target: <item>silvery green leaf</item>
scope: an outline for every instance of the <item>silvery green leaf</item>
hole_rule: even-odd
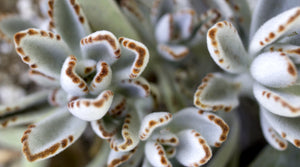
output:
[[[147,80],[142,77],[137,77],[139,78],[133,79],[122,80],[118,85],[118,89],[123,92],[126,96],[135,97],[146,97],[150,95],[150,85]]]
[[[110,65],[120,58],[120,45],[117,38],[116,39],[115,35],[108,31],[102,30],[103,31],[98,31],[91,34],[81,39],[81,48],[84,59],[85,58],[93,59],[97,61],[104,61],[108,63]]]
[[[24,109],[32,106],[38,104],[45,102],[47,99],[47,98],[49,91],[45,91],[45,90],[43,91],[39,91],[35,93],[31,94],[19,99],[20,100],[14,101],[14,102],[10,104],[0,105],[0,116],[13,113],[24,110]]]
[[[230,131],[227,137],[227,139],[222,145],[215,153],[211,159],[208,163],[207,166],[211,167],[215,167],[216,166],[220,167],[224,166],[225,167],[227,163],[228,163],[238,150],[239,149],[239,145],[237,144],[239,141],[241,128],[240,127],[241,125],[239,121],[240,121],[237,115],[237,112],[233,112],[229,113],[224,113],[224,119],[228,124],[229,128],[230,126]]]
[[[178,135],[176,135],[165,129],[162,129],[162,130],[154,132],[152,136],[151,135],[151,139],[158,142],[163,145],[168,146],[172,146],[174,147],[170,147],[170,150],[166,150],[166,154],[171,156],[171,154],[175,154],[175,153],[171,151],[175,151],[175,149],[172,149],[179,145],[179,140],[177,136]]]
[[[66,92],[61,89],[55,89],[51,91],[48,97],[48,102],[53,106],[65,106],[68,102],[68,96]]]
[[[22,31],[15,34],[14,39],[16,50],[20,57],[22,58],[23,62],[29,65],[31,69],[40,73],[45,77],[52,78],[52,80],[59,80],[60,72],[61,67],[65,59],[69,55],[69,50],[67,46],[60,36],[51,32],[42,30],[34,29],[28,29],[23,31]]]
[[[194,107],[188,107],[190,108],[186,108],[179,111],[173,116],[173,120],[168,126],[172,131],[173,132],[178,132],[185,129],[194,129],[198,132],[204,137],[206,141],[210,146],[214,146],[219,147],[226,139],[228,135],[229,131],[229,127],[225,121],[220,117],[212,113],[203,111],[198,109]],[[179,143],[181,142],[179,139]]]
[[[75,70],[79,76],[84,77],[86,77],[95,72],[96,70],[97,61],[90,59],[83,59],[85,60],[81,60],[76,64],[76,68]]]
[[[155,36],[158,43],[167,43],[173,39],[174,37],[174,32],[172,31],[174,27],[173,19],[173,15],[171,14],[165,14],[165,15],[161,17],[156,25],[155,30]]]
[[[32,80],[39,85],[44,87],[55,88],[60,86],[59,79],[58,79],[54,77],[49,76],[36,70],[34,70],[30,69],[28,72],[28,77]]]
[[[154,130],[159,127],[166,125],[171,122],[172,118],[172,114],[171,114],[167,112],[154,112],[156,113],[151,113],[147,115],[143,118],[139,132],[139,138],[144,141],[145,140],[147,140],[151,135]]]
[[[68,45],[71,50],[71,52],[80,58],[81,54],[80,47],[80,40],[85,36],[90,33],[90,28],[87,20],[81,8],[78,3],[78,0],[49,0],[48,5],[49,3],[49,9],[48,13],[51,20],[50,23],[50,28],[55,28],[56,31],[61,35],[63,39]]]
[[[198,87],[194,95],[194,105],[199,108],[205,110],[211,110],[216,111],[218,110],[231,111],[231,109],[236,107],[239,103],[238,99],[238,95],[239,85],[230,78],[220,73],[215,73],[211,74],[207,74],[207,76],[202,79],[202,82]]]
[[[68,110],[75,116],[81,119],[81,120],[92,121],[98,120],[102,118],[108,111],[112,103],[113,99],[113,93],[109,90],[105,90],[95,98],[94,99],[90,98],[80,98],[69,102],[68,105]]]
[[[281,52],[286,54],[292,59],[295,64],[299,64],[300,62],[300,47],[298,45],[294,45],[282,43],[274,43],[276,44],[272,44],[264,49],[267,51],[272,52]]]
[[[262,112],[260,112],[260,119],[262,131],[265,138],[271,146],[278,150],[285,150],[288,146],[288,144],[286,140],[280,135],[282,134],[278,134],[275,129],[271,126],[263,113],[263,112],[267,112],[269,111],[264,111],[266,110],[262,107],[261,106],[261,110],[265,110]]]
[[[254,79],[260,83],[266,86],[277,88],[290,86],[294,84],[298,78],[298,74],[297,69],[293,62],[291,60],[286,54],[278,52],[266,52],[257,56],[253,61],[250,68],[250,71]]]
[[[113,137],[116,134],[119,127],[119,123],[115,121],[111,118],[107,117],[103,117],[103,118],[98,120],[92,121],[91,122],[91,126],[94,131],[100,138],[105,139],[109,139]]]
[[[98,152],[92,160],[88,163],[86,167],[107,167],[107,159],[109,155],[108,153],[110,150],[109,143],[105,141],[103,141],[100,148]]]
[[[139,166],[144,158],[144,144],[140,143],[138,147],[137,148],[137,149],[134,154],[130,159],[129,157],[129,160],[122,164],[122,167],[132,167]]]
[[[222,21],[224,22],[219,22],[214,25],[214,26],[210,28],[207,34],[207,46],[210,54],[213,59],[217,65],[218,65],[224,70],[227,72],[232,73],[241,73],[246,71],[248,67],[250,62],[250,58],[246,52],[241,40],[234,26],[230,23],[226,21]],[[234,43],[234,45],[231,44]],[[232,42],[227,42],[230,41]]]
[[[176,149],[176,158],[182,165],[187,166],[200,166],[208,162],[212,156],[212,152],[209,146],[204,138],[196,131],[192,129],[188,129],[186,130],[180,131],[178,135],[179,141],[180,141],[178,146]]]
[[[147,141],[145,145],[145,156],[150,164],[153,166],[166,167],[172,166],[172,165],[168,159],[166,154],[165,151],[164,147],[158,142],[153,141],[149,140],[151,141]]]
[[[221,15],[218,10],[214,9],[209,9],[203,13],[200,13],[202,14],[198,16],[198,24],[200,24],[198,29],[196,31],[196,35],[195,33],[191,43],[194,44],[198,43],[198,42],[203,40],[206,35],[207,32],[210,27],[211,27],[221,19]]]
[[[1,15],[0,18],[0,37],[5,39],[12,40],[14,36],[14,34],[22,30],[29,28],[33,28],[35,27],[33,23],[29,20],[24,19],[19,16],[15,15]]]
[[[179,30],[178,34],[180,39],[184,40],[188,39],[191,35],[193,30],[193,26],[195,26],[196,16],[196,14],[194,10],[190,9],[183,9],[185,10],[180,10],[174,13],[173,16],[173,22]],[[173,32],[174,31],[176,30],[174,26]]]
[[[266,21],[279,14],[287,10],[300,5],[300,2],[297,0],[284,0],[286,1],[278,0],[271,0],[273,1],[265,0],[255,0],[258,2],[256,2],[252,17],[251,27],[250,32],[250,37],[252,37],[260,26],[262,26]],[[248,0],[249,2],[254,0]]]
[[[2,129],[0,131],[0,144],[9,148],[11,148],[15,149],[20,150],[20,149],[22,145],[20,142],[20,140],[23,134],[26,129],[27,128],[21,127],[16,127],[12,128]]]
[[[124,122],[122,126],[121,133],[114,136],[111,140],[111,148],[115,150],[115,151],[126,152],[127,152],[135,148],[138,144],[140,142],[139,137],[139,128],[141,123],[140,122],[137,111],[134,110],[136,109],[131,109],[126,116],[124,120]]]
[[[108,157],[107,166],[110,167],[116,167],[126,162],[133,156],[137,149],[138,148],[135,148],[129,151],[123,152],[116,152],[115,150],[111,149]]]
[[[119,41],[121,45],[121,56],[119,60],[112,66],[112,70],[114,71],[114,80],[133,79],[141,75],[142,71],[143,72],[147,65],[149,61],[150,55],[147,47],[142,43],[128,38],[121,37],[120,36]]]
[[[270,146],[266,146],[260,153],[256,158],[250,165],[250,167],[264,166],[281,167],[287,166],[292,167],[298,167],[300,162],[300,160],[298,156],[299,154],[299,149],[296,148],[291,146],[287,149],[284,151],[279,151],[275,149]]]
[[[112,71],[109,65],[109,64],[104,61],[99,61],[97,64],[97,70],[95,75],[92,81],[91,81],[89,89],[91,94],[97,95],[98,94],[102,92],[102,91],[110,86],[112,78]]]
[[[79,76],[76,70],[77,62],[78,62],[76,57],[71,55],[71,56],[68,57],[63,64],[61,69],[60,82],[62,89],[72,96],[82,96],[88,94],[88,90],[89,91],[87,83]]]
[[[28,124],[33,123],[44,118],[52,113],[54,112],[52,111],[57,110],[54,108],[44,108],[40,109],[33,109],[29,111],[27,111],[14,115],[7,116],[2,118],[0,118],[0,129],[5,128],[18,126],[16,125],[24,125]]]
[[[52,115],[41,121],[28,127],[29,128],[25,131],[21,141],[23,144],[23,151],[28,161],[36,161],[44,159],[49,158],[59,153],[65,149],[77,140],[81,135],[85,129],[87,124],[86,122],[77,118],[72,116],[66,109],[60,109]]]
[[[120,117],[124,117],[126,115],[127,111],[127,103],[126,103],[127,101],[125,97],[120,94],[116,94],[114,97],[113,101],[109,110],[108,113],[110,116],[120,118]]]
[[[189,51],[189,50],[186,46],[182,45],[171,45],[163,44],[159,44],[157,47],[158,52],[164,57],[169,60],[177,61],[182,59],[186,57],[188,55]]]
[[[229,1],[212,0],[205,0],[206,3],[208,3],[209,7],[212,8],[218,9],[222,16],[228,20],[231,18],[234,18],[234,13],[231,8]]]
[[[117,36],[125,36],[133,39],[138,40],[139,38],[137,34],[134,30],[133,28],[122,14],[115,1],[107,0],[78,0],[80,5],[85,13],[91,27],[93,31],[102,30],[108,30],[110,31]]]
[[[280,14],[272,18],[264,23],[256,32],[253,36],[251,43],[250,41],[249,51],[250,55],[254,56],[255,55],[259,52],[265,47],[270,44],[282,37],[291,34],[289,33],[297,32],[300,24],[300,7],[295,7]]]
[[[300,115],[300,107],[299,109],[300,103],[300,97],[299,86],[297,85],[286,88],[274,89],[265,87],[257,83],[256,82],[253,86],[253,93],[257,101],[264,107],[272,113],[286,117],[296,117]]]
[[[291,118],[279,116],[272,113],[264,109],[261,110],[261,111],[264,117],[268,122],[273,129],[285,139],[290,142],[295,146],[299,148],[300,146],[300,125],[299,127],[300,118]]]

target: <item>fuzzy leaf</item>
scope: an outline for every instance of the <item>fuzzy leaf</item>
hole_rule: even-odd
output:
[[[49,91],[40,91],[26,96],[18,100],[13,103],[4,105],[0,105],[0,116],[6,115],[7,114],[14,113],[20,111],[24,109],[32,106],[38,104],[45,102],[47,99],[47,98]]]
[[[69,114],[70,113],[64,110],[66,109],[62,109],[57,111],[57,112],[38,123],[34,125],[29,126],[27,130],[25,131],[23,136],[21,140],[23,144],[23,152],[28,160],[29,161],[35,161],[44,159],[49,158],[57,154],[65,149],[78,139],[85,129],[87,123]]]
[[[185,129],[194,129],[198,132],[204,137],[206,141],[210,146],[214,146],[219,147],[226,139],[228,135],[229,131],[229,127],[225,122],[223,119],[216,115],[209,112],[205,112],[196,108],[192,107],[188,108],[186,108],[181,110],[173,116],[173,121],[167,126],[174,132],[178,132]]]
[[[114,80],[133,79],[141,75],[142,71],[143,72],[147,65],[150,57],[148,49],[145,45],[140,42],[127,38],[122,37],[118,39],[121,45],[121,51],[122,55],[120,59],[116,62],[112,68],[114,72]]]
[[[109,30],[114,34],[117,36],[125,36],[136,40],[140,40],[137,34],[134,30],[133,28],[122,14],[115,1],[107,0],[78,0],[83,10],[87,17],[90,22],[89,22],[93,31],[102,30]]]
[[[169,148],[175,148],[175,146],[178,146],[179,142],[179,141],[178,137],[174,134],[165,129],[161,130],[160,131],[155,133],[155,131],[151,137],[151,139],[152,139],[159,142],[160,144],[168,146],[174,146]],[[172,150],[175,151],[175,149],[169,149],[171,150],[165,152],[168,154],[175,154],[171,152]]]
[[[284,138],[289,141],[294,145],[299,148],[300,148],[300,125],[299,127],[300,118],[289,118],[276,115],[264,109],[261,110],[261,111],[264,117],[268,122],[273,129]]]
[[[150,95],[150,85],[147,80],[142,77],[139,77],[135,79],[131,79],[123,80],[119,83],[119,87],[118,87],[123,93],[124,94],[128,96],[135,97],[146,97]]]
[[[114,97],[113,101],[109,110],[108,113],[110,115],[113,117],[124,117],[127,113],[127,107],[126,98],[120,94],[116,94]]]
[[[222,21],[224,22],[219,22],[216,24],[211,28],[209,30],[207,34],[207,44],[209,52],[214,61],[224,70],[231,73],[241,73],[246,71],[249,65],[250,59],[247,54],[240,38],[234,26],[230,23],[226,21]],[[232,42],[227,42],[230,41]]]
[[[199,166],[205,164],[211,158],[212,154],[212,152],[210,148],[203,137],[197,132],[195,130],[189,129],[188,130],[184,130],[179,133],[178,136],[180,142],[178,147],[177,148],[176,158],[182,165],[187,166]]]
[[[188,55],[189,51],[190,50],[186,47],[182,45],[171,45],[159,44],[157,48],[158,52],[164,57],[169,60],[177,61],[182,59],[186,57]]]
[[[167,43],[171,41],[174,35],[172,30],[174,25],[173,24],[173,15],[169,14],[165,14],[167,15],[162,16],[159,20],[155,28],[155,36],[158,43]]]
[[[116,167],[124,163],[130,159],[133,155],[137,149],[138,148],[134,148],[133,150],[126,152],[117,152],[112,149],[111,150],[108,157],[107,167]]]
[[[117,132],[118,124],[119,126],[118,122],[115,121],[109,118],[104,117],[104,118],[98,120],[92,121],[91,122],[91,126],[94,131],[100,138],[105,139],[109,139],[113,137]]]
[[[145,140],[147,140],[151,135],[153,131],[157,128],[168,124],[172,119],[172,114],[171,114],[167,112],[154,112],[156,113],[151,113],[145,116],[142,121],[140,130],[139,131],[139,138],[144,141]]]
[[[278,0],[271,0],[273,1],[265,0],[257,0],[255,9],[253,12],[252,20],[251,25],[250,37],[254,37],[253,36],[257,30],[258,29],[267,21],[273,17],[287,10],[300,5],[300,2],[297,0],[284,0],[286,1]]]
[[[107,91],[104,91],[100,94],[94,99],[81,98],[79,99],[74,100],[68,103],[68,110],[75,116],[83,120],[90,121],[92,121],[100,119],[106,114],[110,107],[113,100],[113,93],[109,90],[105,90]]]
[[[44,118],[53,112],[57,108],[43,108],[41,109],[37,109],[24,112],[14,115],[7,116],[3,118],[0,118],[0,129],[3,128],[13,127],[19,125],[24,125],[36,122],[37,121]]]
[[[150,163],[152,166],[167,167],[171,166],[171,164],[166,155],[165,151],[163,147],[160,143],[156,142],[149,140],[151,141],[147,141],[145,147],[145,155],[147,159]]]
[[[78,57],[82,56],[81,55],[80,46],[80,42],[81,38],[90,33],[90,29],[88,23],[88,22],[80,6],[79,5],[77,0],[49,0],[48,5],[49,3],[49,9],[48,13],[51,20],[50,23],[50,28],[55,28],[56,31],[62,36],[63,40],[67,43],[70,48],[72,52],[72,54],[74,54]]]
[[[112,71],[110,67],[107,63],[103,61],[99,61],[97,64],[97,70],[96,74],[93,79],[91,83],[89,84],[91,85],[89,89],[91,94],[97,95],[98,94],[105,89],[111,84],[112,76]]]
[[[111,143],[111,148],[115,150],[116,151],[126,152],[131,150],[135,148],[138,144],[140,140],[139,141],[139,136],[138,132],[140,125],[140,121],[137,112],[134,110],[130,110],[130,111],[126,116],[124,120],[124,122],[122,126],[121,135],[119,134],[116,135],[112,138]]]
[[[264,49],[267,51],[274,52],[281,52],[286,54],[292,59],[295,64],[299,64],[300,62],[300,47],[297,45],[286,44],[280,43],[274,43],[276,44],[272,44]]]
[[[77,59],[76,57],[71,55],[65,61],[61,69],[60,84],[64,91],[73,96],[82,96],[87,94],[89,90],[86,82],[77,74],[76,69],[77,63]]]
[[[253,77],[256,80],[262,84],[271,87],[276,87],[274,88],[283,87],[287,87],[293,85],[296,81],[298,77],[298,73],[295,65],[294,64],[286,54],[278,52],[267,52],[262,54],[261,54],[254,59],[251,65],[250,70]]]
[[[69,50],[66,44],[62,41],[60,36],[51,32],[35,29],[29,29],[16,33],[14,37],[14,41],[17,52],[22,59],[24,63],[28,64],[32,69],[41,73],[45,76],[54,80],[59,80],[60,70],[65,59],[69,55]]]
[[[257,83],[255,83],[253,87],[253,93],[256,99],[260,104],[271,112],[275,114],[287,117],[296,117],[300,115],[300,97],[299,86],[294,86],[286,88],[277,89],[273,89],[265,87]]]
[[[35,27],[33,23],[29,20],[26,20],[20,17],[21,16],[13,15],[1,15],[0,18],[0,37],[5,39],[9,39],[9,40],[13,39],[13,38],[15,34],[16,33],[22,30],[30,28],[34,28]]]
[[[263,112],[260,112],[260,120],[263,133],[263,134],[265,138],[271,146],[278,150],[285,150],[287,148],[288,144],[286,140],[276,132],[273,128],[269,123],[265,116],[264,116]],[[261,107],[261,110],[265,110],[265,109]],[[269,111],[264,111],[267,112]]]
[[[201,84],[198,88],[194,95],[194,105],[199,108],[202,109],[207,110],[211,110],[215,111],[220,110],[231,111],[231,109],[236,107],[239,103],[238,98],[238,94],[239,85],[236,83],[231,79],[219,73],[215,73],[213,74],[209,74],[205,77],[202,79],[202,83]]]
[[[280,14],[272,18],[263,24],[257,31],[254,35],[251,42],[249,47],[249,51],[250,55],[254,56],[255,55],[265,47],[270,44],[282,37],[291,33],[299,31],[298,30],[298,28],[300,24],[300,7],[296,7],[292,9],[291,9]]]
[[[93,59],[97,61],[104,61],[111,65],[112,64],[118,59],[120,58],[120,46],[117,38],[112,33],[108,31],[102,30],[103,31],[98,31],[93,33],[82,39],[81,40],[81,48],[83,55],[84,58],[89,58]]]

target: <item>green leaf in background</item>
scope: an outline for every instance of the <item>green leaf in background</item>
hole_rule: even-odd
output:
[[[114,34],[118,37],[125,36],[123,37],[128,37],[137,40],[139,40],[139,38],[133,27],[130,24],[123,15],[114,0],[78,0],[80,5],[82,8],[88,20],[93,31],[102,30],[108,30]]]
[[[300,163],[300,157],[299,159],[300,151],[300,150],[291,145],[284,151],[278,151],[270,146],[269,145],[265,147],[250,166],[251,167],[256,167],[260,166],[267,167],[298,167]]]

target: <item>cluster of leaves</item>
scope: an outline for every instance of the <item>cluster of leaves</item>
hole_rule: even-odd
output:
[[[282,150],[287,148],[287,140],[300,148],[300,139],[298,127],[298,75],[297,64],[299,60],[298,31],[300,23],[300,8],[294,6],[300,4],[296,1],[281,2],[282,6],[278,9],[270,8],[264,0],[254,1],[255,7],[252,15],[247,1],[243,0],[218,1],[142,0],[122,0],[118,3],[110,0],[40,0],[43,10],[47,5],[47,19],[36,16],[37,20],[25,18],[18,15],[4,15],[0,21],[0,34],[5,38],[14,42],[15,50],[23,62],[29,66],[28,77],[41,86],[40,90],[8,104],[0,104],[0,141],[6,142],[15,136],[9,133],[23,132],[21,139],[24,154],[28,161],[36,161],[45,160],[58,154],[67,148],[83,135],[91,130],[103,140],[100,149],[88,166],[182,166],[225,166],[233,156],[238,146],[239,123],[235,112],[225,113],[236,109],[239,104],[239,95],[245,95],[256,100],[260,105],[260,115],[262,130],[267,140],[274,148]],[[219,67],[230,74],[218,73],[206,73],[218,70],[210,60],[209,54]],[[198,88],[194,86],[206,74]],[[261,17],[262,11],[267,13]]]

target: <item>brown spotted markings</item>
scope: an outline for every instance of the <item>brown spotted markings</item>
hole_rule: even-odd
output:
[[[164,52],[169,54],[174,60],[178,60],[183,58],[187,56],[189,52],[189,50],[187,48],[181,52],[179,53],[175,53],[171,48],[166,45],[160,45],[160,49]]]
[[[137,148],[137,147],[132,150],[128,152],[126,153],[128,154],[123,155],[120,157],[113,159],[110,163],[109,161],[108,167],[114,167],[118,166],[123,163],[125,162],[130,158],[131,158],[132,155],[136,152]]]
[[[228,106],[220,104],[221,105],[214,105],[212,106],[202,103],[200,99],[202,93],[204,89],[208,86],[209,82],[214,76],[214,75],[210,73],[211,74],[207,74],[202,80],[202,82],[199,86],[196,92],[195,91],[194,100],[194,104],[197,106],[201,107],[203,109],[210,109],[210,108],[214,111],[223,110],[227,112],[231,111],[232,107],[233,106]]]
[[[130,50],[136,53],[137,54],[135,60],[133,64],[132,70],[130,76],[131,79],[135,78],[139,75],[140,75],[142,69],[145,65],[145,59],[149,57],[147,57],[148,52],[146,48],[145,47],[140,45],[133,41],[125,39],[126,38],[121,37],[120,39],[119,37],[119,43],[120,43],[125,47]]]
[[[272,92],[267,91],[263,91],[262,94],[262,96],[267,98],[268,99],[273,99],[275,102],[280,103],[283,108],[287,108],[290,112],[294,113],[298,113],[300,111],[300,107],[295,107],[290,104],[285,100],[281,98],[281,97],[277,95],[272,93]]]
[[[37,160],[39,159],[43,159],[54,154],[61,148],[65,148],[67,145],[72,143],[73,141],[73,136],[70,135],[68,138],[63,139],[59,142],[52,145],[42,151],[38,153],[32,154],[30,149],[29,147],[28,138],[33,129],[37,126],[33,125],[30,125],[26,131],[24,133],[22,139],[21,137],[21,141],[23,144],[23,152],[25,155],[28,161],[32,162]]]
[[[148,122],[148,126],[147,126],[142,130],[140,136],[138,137],[142,140],[149,136],[149,133],[153,131],[153,129],[154,129],[160,125],[164,123],[170,119],[172,118],[172,114],[168,113],[169,114],[166,114],[162,116],[156,120],[151,120]]]
[[[114,51],[115,57],[116,59],[120,58],[120,49],[117,44],[118,40],[117,42],[111,35],[107,34],[100,34],[94,37],[90,36],[88,36],[84,38],[80,41],[81,43],[81,45],[85,45],[100,41],[106,41]]]

